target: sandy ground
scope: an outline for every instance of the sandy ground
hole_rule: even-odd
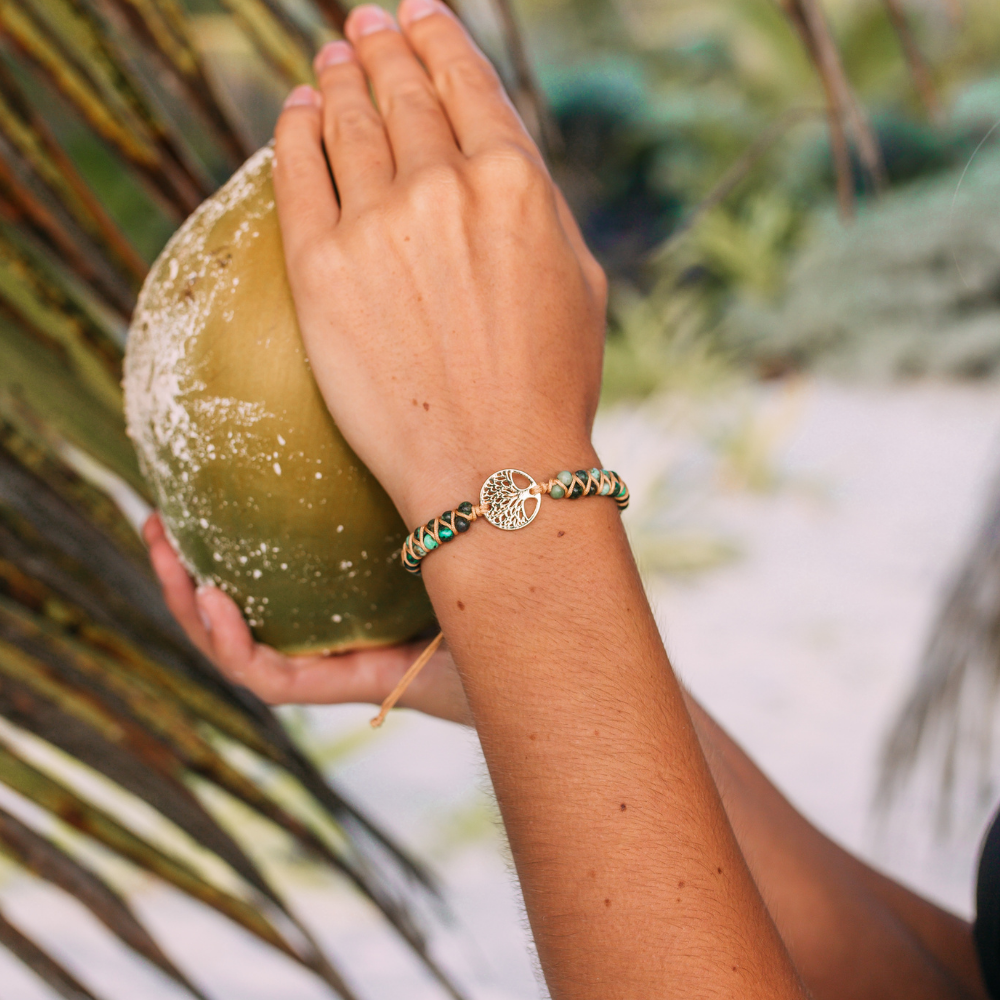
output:
[[[630,481],[635,499],[628,521],[669,651],[684,680],[807,815],[849,848],[962,913],[969,914],[975,853],[985,815],[981,809],[946,842],[934,843],[924,806],[912,804],[882,827],[873,820],[872,799],[880,742],[907,689],[931,616],[977,520],[985,486],[1000,466],[1000,393],[995,388],[920,384],[888,390],[805,382],[738,392],[723,405],[655,403],[602,415],[597,434],[601,455]],[[457,727],[400,711],[380,733],[363,736],[333,769],[338,781],[404,841],[436,863],[457,920],[435,938],[436,953],[476,1000],[529,1000],[540,995],[531,967],[529,943],[492,813],[481,756],[473,736]],[[169,948],[213,997],[241,1000],[310,1000],[329,995],[304,974],[181,897],[150,884],[136,893],[135,903]],[[297,877],[292,894],[365,999],[435,1000],[443,995],[365,906],[340,887]],[[125,953],[74,904],[30,879],[4,885],[4,911],[63,957],[95,991],[109,998],[179,998],[182,993]],[[319,742],[362,732],[370,709],[349,706],[311,711],[307,716]],[[8,1000],[38,1000],[51,994],[0,951],[0,995]]]

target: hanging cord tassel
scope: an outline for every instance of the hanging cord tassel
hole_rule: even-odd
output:
[[[382,725],[389,712],[394,706],[410,684],[429,661],[442,643],[443,638],[443,632],[439,632],[437,636],[430,642],[417,659],[409,668],[382,704],[379,713],[369,721],[373,728],[377,728]]]

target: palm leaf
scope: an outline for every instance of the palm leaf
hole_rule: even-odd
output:
[[[70,1000],[96,1000],[98,999],[65,968],[27,937],[7,919],[0,910],[0,943],[34,972],[60,996]]]
[[[105,881],[70,855],[5,810],[0,809],[0,851],[21,867],[59,887],[85,905],[122,943],[154,965],[200,1000],[207,1000],[204,996],[165,954],[138,919],[125,900]]]
[[[338,874],[376,905],[452,997],[459,994],[431,958],[408,901],[414,892],[436,892],[431,876],[327,782],[262,703],[218,674],[187,642],[164,606],[133,527],[145,511],[144,488],[123,424],[119,384],[124,325],[147,264],[134,247],[150,245],[140,223],[117,200],[118,184],[97,170],[116,169],[152,212],[180,221],[247,153],[239,125],[216,92],[217,78],[200,53],[188,11],[174,0],[0,0],[0,496],[0,718],[0,782],[51,817],[42,830],[0,809],[0,851],[17,865],[73,894],[124,943],[197,997],[197,988],[160,947],[117,890],[86,863],[91,843],[159,878],[231,920],[310,970],[342,997],[354,995],[233,829],[218,802],[232,799],[294,840],[302,855]],[[293,9],[281,0],[226,0],[225,7],[257,51],[259,71],[290,84],[310,79],[310,56],[325,24],[340,29],[346,12],[337,0]],[[93,997],[77,977],[1,916],[0,943],[63,996]],[[130,824],[129,810],[110,809],[108,802],[141,802],[158,817],[156,831]],[[260,774],[280,777],[281,795]]]

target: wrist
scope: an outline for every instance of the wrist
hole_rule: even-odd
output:
[[[487,478],[499,470],[509,468],[522,470],[536,480],[548,479],[565,469],[574,470],[601,466],[590,439],[573,441],[568,439],[564,442],[536,441],[526,444],[499,444],[467,450],[455,449],[445,461],[425,462],[411,472],[393,498],[409,530],[464,501],[478,504],[482,487]]]

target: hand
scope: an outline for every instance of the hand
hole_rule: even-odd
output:
[[[321,94],[305,86],[293,92],[276,126],[275,188],[287,269],[306,350],[323,396],[344,436],[389,492],[410,527],[475,494],[486,475],[511,464],[539,475],[597,464],[589,441],[600,388],[606,296],[604,274],[586,248],[570,213],[491,67],[439,0],[404,0],[399,9],[402,33],[389,14],[374,5],[354,8],[344,29],[350,41],[327,44],[315,60]],[[327,167],[324,145],[337,186],[339,205]]]
[[[169,542],[158,514],[153,514],[142,529],[152,564],[163,589],[166,604],[191,641],[230,681],[248,688],[268,704],[323,704],[356,702],[381,703],[427,643],[416,643],[328,656],[287,656],[270,647],[256,643],[236,603],[216,587],[197,589]],[[470,724],[467,702],[450,654],[444,649],[438,651],[408,688],[399,704],[451,721]]]

